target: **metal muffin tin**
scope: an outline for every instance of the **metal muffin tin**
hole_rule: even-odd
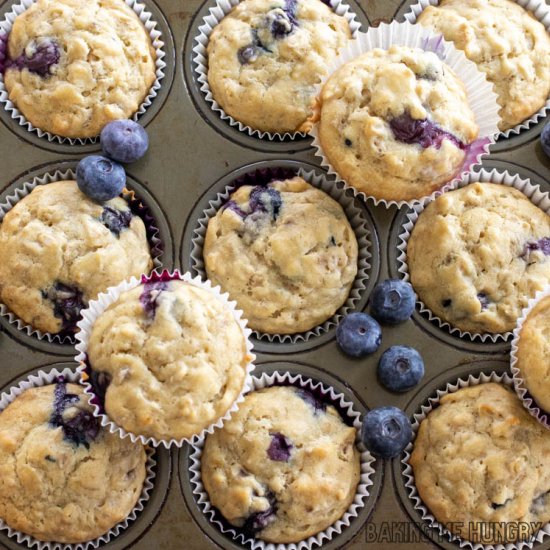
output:
[[[142,118],[150,135],[151,147],[147,157],[128,167],[129,181],[150,208],[156,219],[164,244],[163,264],[168,268],[190,269],[191,238],[203,208],[220,189],[259,163],[320,167],[309,138],[272,142],[251,137],[226,124],[208,107],[193,76],[192,49],[198,26],[214,0],[144,0],[164,35],[167,69],[158,97]],[[315,377],[347,394],[361,411],[390,404],[403,408],[410,416],[439,388],[465,374],[508,369],[509,343],[483,344],[452,336],[416,312],[411,320],[394,328],[384,327],[382,345],[377,353],[363,360],[350,359],[337,350],[333,330],[295,345],[255,340],[258,371],[287,370]],[[188,448],[177,451],[158,450],[155,487],[145,509],[133,524],[104,548],[148,550],[153,548],[197,550],[240,547],[209,525],[194,501],[187,472]],[[0,146],[2,166],[0,202],[19,184],[44,171],[63,166],[73,167],[81,156],[100,150],[98,145],[73,146],[51,143],[23,129],[0,108]],[[376,461],[370,496],[363,510],[349,528],[324,547],[359,549],[367,547],[367,523],[373,524],[378,531],[392,522],[411,522],[407,529],[420,533],[420,515],[415,512],[405,490],[400,460]],[[30,337],[0,319],[0,391],[4,391],[37,369],[69,365],[75,349]],[[367,296],[377,280],[397,276],[397,241],[406,212],[357,202],[366,211],[372,245],[370,280],[358,309],[368,309]],[[537,140],[545,120],[527,131],[496,143],[483,166],[516,172],[549,191],[550,160],[545,157]],[[381,353],[392,344],[414,345],[422,354],[426,364],[426,374],[420,386],[402,395],[390,394],[376,381],[376,364]],[[347,0],[364,29],[381,21],[402,20],[413,0]],[[417,548],[460,548],[423,527],[424,537],[402,537],[394,530],[394,540],[370,541],[370,547],[397,550]],[[0,548],[23,548],[1,531]],[[14,0],[0,2],[0,18],[11,8]],[[534,548],[550,549],[549,539]]]

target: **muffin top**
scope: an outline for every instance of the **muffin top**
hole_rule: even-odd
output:
[[[211,425],[226,413],[243,389],[247,365],[250,360],[243,331],[230,308],[210,291],[179,280],[165,282],[153,282],[138,286],[121,294],[94,322],[87,351],[89,364],[94,372],[92,382],[99,377],[107,385],[103,404],[109,418],[126,431],[162,440],[189,438]]]
[[[311,106],[316,87],[327,72],[327,65],[351,36],[348,22],[319,0],[243,0],[214,28],[208,43],[208,81],[214,97],[227,114],[246,125],[258,130],[272,132],[296,132],[311,113]]]
[[[155,79],[155,53],[148,34],[136,13],[121,0],[38,0],[15,19],[8,41],[8,56],[4,79],[10,99],[28,120],[36,127],[55,134],[71,138],[87,138],[97,136],[105,124],[112,120],[131,117],[139,108]]]
[[[311,186],[299,176],[281,181],[272,181],[266,186],[242,186],[232,194],[228,203],[209,221],[203,253],[208,278],[223,288],[244,312],[250,327],[263,332],[286,334],[306,331],[329,319],[345,303],[357,272],[357,243],[355,235],[341,206],[324,192]]]
[[[0,414],[0,517],[12,528],[44,541],[76,543],[94,539],[105,533],[130,514],[141,494],[146,474],[146,454],[143,446],[118,437],[101,428],[98,420],[92,416],[90,406],[81,386],[58,381],[58,383],[26,390]]]
[[[518,536],[519,529],[506,529],[508,523],[519,522],[536,529],[550,521],[550,470],[547,465],[550,454],[550,432],[529,415],[515,394],[502,384],[488,383],[464,388],[441,398],[440,405],[421,422],[410,461],[419,495],[424,503],[439,522],[447,525],[456,535],[478,542],[474,535],[483,532],[483,543],[503,542],[505,536]],[[478,526],[484,522],[483,530]]]
[[[515,126],[531,116],[544,106],[550,93],[550,37],[545,28],[532,14],[520,6],[518,2],[507,0],[442,0],[435,6],[429,6],[421,14],[418,20],[420,24],[434,29],[450,41],[483,71],[492,83],[499,98],[501,121],[498,127],[503,131]]]
[[[290,387],[269,387],[248,394],[235,415],[223,427],[207,437],[201,461],[201,476],[210,501],[231,524],[241,528],[246,535],[275,543],[297,542],[324,530],[342,517],[354,499],[360,475],[360,455],[355,446],[356,430],[344,423],[335,408],[320,401],[306,390]]]
[[[325,155],[340,176],[358,190],[378,199],[393,200],[411,200],[429,195],[454,177],[462,167],[468,147],[478,136],[478,127],[468,101],[464,85],[450,68],[433,53],[414,48],[393,45],[389,50],[374,49],[348,62],[332,74],[323,87],[319,99],[319,138]]]
[[[550,296],[547,296],[539,301],[529,313],[522,326],[517,343],[517,367],[520,371],[525,387],[533,397],[539,406],[547,412],[550,412]]]
[[[17,203],[5,216],[0,226],[0,292],[0,299],[12,312],[34,328],[49,333],[72,332],[79,317],[81,308],[103,291],[127,278],[149,272],[152,264],[144,223],[140,217],[133,215],[126,201],[120,197],[99,205],[81,193],[75,181],[60,181],[35,187],[32,192]]]
[[[513,330],[517,320],[529,299],[550,282],[550,216],[536,206],[521,192],[511,187],[489,183],[474,183],[460,189],[444,194],[428,205],[414,226],[407,247],[407,258],[411,282],[419,297],[433,313],[454,327],[474,333],[500,333]]]

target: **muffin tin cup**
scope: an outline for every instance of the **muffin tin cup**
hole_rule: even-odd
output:
[[[191,252],[192,268],[203,277],[207,278],[203,255],[203,248],[209,220],[216,215],[222,206],[229,200],[229,196],[241,185],[254,185],[256,177],[265,182],[272,174],[274,179],[283,179],[297,175],[316,188],[321,190],[338,202],[343,209],[356,237],[358,245],[358,270],[347,300],[329,320],[305,332],[294,334],[275,334],[253,331],[254,337],[271,342],[288,343],[294,344],[301,341],[307,341],[311,338],[323,334],[338,324],[342,317],[355,309],[356,305],[365,291],[371,265],[370,261],[372,256],[370,250],[372,245],[363,211],[355,206],[354,199],[346,194],[343,186],[328,179],[324,176],[301,168],[296,172],[287,168],[269,168],[256,171],[238,179],[212,200],[200,219],[194,233]]]
[[[210,36],[213,30],[232,9],[242,1],[240,0],[217,0],[215,6],[210,9],[209,13],[204,19],[198,30],[199,34],[195,38],[193,50],[194,72],[201,91],[212,110],[231,126],[236,127],[240,131],[261,139],[278,140],[301,138],[307,136],[307,132],[297,132],[275,133],[258,130],[244,124],[226,113],[213,96],[208,80],[208,63],[207,48]],[[343,0],[328,0],[330,6],[336,14],[345,18],[349,25],[352,37],[355,37],[361,26],[357,19],[355,14]]]
[[[461,179],[455,187],[459,189],[476,182],[500,184],[515,188],[520,191],[536,206],[550,216],[550,197],[547,192],[542,192],[539,186],[532,184],[529,179],[524,179],[516,174],[512,175],[507,171],[499,171],[495,169],[489,171],[482,169],[478,172],[472,172]],[[473,333],[454,327],[436,315],[423,303],[415,291],[417,306],[420,312],[432,322],[453,335],[473,341],[477,340],[495,343],[499,341],[508,341],[512,336],[512,332],[496,333]],[[427,204],[414,206],[410,212],[399,236],[398,255],[397,259],[399,272],[405,281],[410,281],[409,267],[407,261],[407,250],[408,242],[416,222],[427,205],[435,199],[430,199]]]
[[[144,509],[154,485],[156,460],[154,458],[154,451],[150,448],[146,448],[147,457],[146,468],[146,476],[141,494],[133,509],[125,519],[117,524],[107,532],[99,537],[90,541],[74,544],[61,543],[53,541],[49,542],[40,541],[31,536],[11,528],[0,518],[0,530],[7,531],[8,536],[15,539],[19,544],[40,550],[89,550],[108,543],[131,525],[136,519],[139,513]],[[68,368],[59,371],[55,368],[49,371],[39,371],[22,381],[18,385],[11,388],[9,392],[0,395],[0,412],[4,409],[26,390],[55,383],[57,378],[62,376],[69,382],[79,384],[79,377],[77,372]]]
[[[163,244],[160,238],[160,233],[155,221],[149,212],[148,208],[136,195],[135,191],[125,188],[122,193],[122,197],[127,201],[133,213],[139,216],[143,221],[145,225],[154,268],[162,267],[161,257],[163,253]],[[36,177],[32,181],[24,183],[22,187],[15,190],[13,194],[6,197],[5,202],[0,203],[0,225],[5,215],[20,201],[31,193],[37,186],[65,180],[76,180],[76,172],[72,169],[67,170],[56,170],[52,172],[48,172]],[[46,339],[49,343],[74,344],[74,336],[66,333],[54,334],[41,331],[31,326],[9,310],[7,306],[0,302],[0,316],[5,318],[9,323],[14,325],[21,331],[40,340]]]
[[[513,0],[522,7],[531,12],[534,16],[546,29],[550,34],[550,8],[544,0]],[[531,117],[527,119],[520,124],[512,128],[497,134],[496,139],[503,138],[507,138],[513,135],[517,135],[533,126],[549,113],[550,105],[550,96],[544,106]],[[430,5],[434,6],[439,4],[439,0],[419,0],[416,4],[412,5],[409,12],[405,16],[405,20],[415,25],[418,18],[424,9]]]
[[[538,292],[533,298],[529,300],[527,307],[523,309],[521,316],[518,320],[517,325],[513,332],[513,339],[511,345],[510,362],[510,366],[513,378],[514,387],[517,394],[524,406],[529,412],[533,416],[542,424],[546,427],[550,429],[550,412],[546,411],[539,406],[529,391],[526,386],[520,370],[517,365],[518,359],[517,355],[518,349],[518,344],[521,330],[526,319],[535,306],[543,299],[550,296],[550,284],[544,289]]]
[[[237,544],[249,546],[255,550],[306,550],[322,545],[342,533],[358,515],[360,509],[364,507],[365,501],[369,495],[369,488],[373,483],[372,479],[374,458],[366,449],[360,439],[361,423],[361,414],[354,409],[352,402],[346,400],[345,396],[319,381],[297,374],[276,371],[270,374],[266,372],[257,377],[253,377],[251,391],[259,390],[266,387],[282,385],[291,385],[315,392],[320,392],[327,403],[337,404],[337,410],[346,411],[347,419],[352,421],[357,431],[356,445],[360,452],[361,472],[359,482],[354,500],[341,519],[317,534],[299,542],[287,544],[275,544],[248,537],[238,530],[225,525],[216,518],[216,510],[211,504],[207,493],[203,485],[201,475],[201,458],[205,442],[204,438],[191,448],[189,473],[192,490],[199,507],[212,524],[223,533],[230,536]]]
[[[21,113],[17,107],[9,98],[9,94],[5,86],[3,74],[4,65],[7,54],[7,42],[16,17],[33,5],[38,0],[22,0],[13,6],[11,10],[0,24],[0,103],[13,119],[30,132],[37,134],[41,138],[45,138],[50,142],[56,142],[61,144],[80,145],[95,143],[99,142],[99,136],[91,138],[70,138],[54,134],[36,127]],[[161,32],[157,28],[157,24],[153,19],[152,14],[147,10],[145,5],[135,0],[124,0],[127,5],[136,13],[149,35],[156,53],[155,72],[156,77],[147,95],[131,118],[135,121],[146,111],[156,97],[161,86],[161,82],[165,75],[164,71],[166,67],[164,45]]]
[[[358,32],[355,40],[349,41],[348,46],[342,49],[339,55],[329,66],[328,74],[332,74],[341,67],[359,56],[377,48],[388,49],[394,45],[411,47],[434,53],[454,71],[466,87],[469,102],[479,129],[479,137],[469,147],[462,167],[455,177],[428,196],[406,201],[387,200],[374,197],[358,190],[342,178],[331,164],[323,149],[319,138],[318,123],[312,126],[309,132],[312,137],[316,155],[320,157],[322,165],[357,196],[365,200],[369,199],[376,205],[404,207],[426,202],[457,186],[462,176],[481,163],[483,157],[488,154],[490,145],[494,143],[494,136],[498,131],[499,120],[497,98],[485,76],[462,52],[456,49],[452,43],[445,41],[441,35],[436,35],[418,25],[393,21],[391,24],[381,23],[378,27],[369,29],[366,33]],[[328,77],[317,87],[319,96]]]
[[[550,523],[546,524],[531,537],[529,541],[519,541],[515,543],[497,544],[486,544],[476,543],[462,538],[448,530],[444,525],[438,522],[422,501],[415,484],[414,472],[409,462],[414,448],[414,443],[420,424],[429,414],[432,410],[438,407],[441,399],[445,395],[453,393],[463,388],[491,382],[504,384],[512,389],[513,381],[509,374],[505,372],[501,374],[494,371],[487,374],[483,372],[476,376],[471,374],[466,378],[460,378],[454,383],[447,383],[444,389],[438,389],[435,396],[429,398],[426,404],[422,405],[420,411],[414,414],[411,420],[413,431],[413,441],[406,447],[402,461],[402,471],[406,490],[415,510],[421,515],[423,521],[431,528],[438,531],[440,539],[445,538],[455,543],[461,548],[469,548],[473,550],[516,550],[531,549],[536,542],[542,542],[550,533]]]
[[[171,273],[167,269],[161,272],[155,271],[150,275],[142,275],[140,279],[134,277],[100,294],[96,300],[90,302],[89,307],[82,311],[82,318],[77,325],[80,329],[76,336],[77,342],[76,347],[77,353],[75,360],[79,365],[80,380],[83,385],[91,403],[94,407],[93,414],[100,419],[102,426],[123,438],[129,437],[133,443],[138,442],[156,447],[163,446],[167,449],[171,447],[180,447],[185,443],[193,444],[201,439],[208,433],[212,433],[215,428],[221,428],[237,409],[251,385],[251,373],[254,368],[255,356],[252,352],[252,345],[250,341],[251,331],[247,327],[241,311],[236,308],[236,303],[229,300],[227,293],[222,293],[219,286],[213,286],[209,280],[204,281],[198,276],[193,278],[190,273],[181,274],[178,269]],[[180,280],[207,291],[231,311],[233,317],[240,327],[246,343],[246,355],[247,361],[245,377],[242,390],[224,414],[198,433],[189,438],[171,439],[158,439],[154,437],[128,432],[111,420],[103,408],[103,404],[97,396],[91,383],[89,373],[90,367],[87,360],[87,348],[95,320],[124,292],[146,283],[172,280]]]

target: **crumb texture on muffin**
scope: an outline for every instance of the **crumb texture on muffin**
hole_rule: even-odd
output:
[[[214,97],[227,114],[254,129],[271,132],[296,132],[310,115],[316,87],[327,73],[327,65],[351,36],[349,25],[345,18],[337,15],[320,0],[243,0],[214,28],[207,47],[208,61],[208,81]]]
[[[322,88],[320,99],[319,137],[323,153],[342,179],[361,192],[378,199],[401,201],[416,199],[429,195],[454,177],[463,165],[468,147],[478,137],[478,127],[468,101],[465,86],[450,68],[433,53],[401,46],[393,46],[388,50],[374,49],[348,62],[333,73]]]
[[[499,98],[501,121],[498,127],[503,131],[512,128],[533,115],[544,106],[550,94],[550,36],[543,25],[535,17],[516,2],[509,0],[443,0],[436,6],[429,6],[421,14],[417,22],[442,34],[458,48],[486,74]]]
[[[488,383],[464,388],[442,397],[439,407],[431,411],[420,425],[410,462],[414,471],[415,483],[422,501],[440,523],[449,525],[452,531],[463,538],[486,544],[505,541],[507,536],[518,536],[519,530],[506,529],[508,523],[541,526],[550,521],[550,470],[547,465],[550,454],[550,432],[529,415],[513,391],[501,384]],[[476,534],[483,533],[483,540],[475,539]]]
[[[290,387],[270,387],[249,393],[232,419],[206,439],[201,466],[202,479],[210,501],[231,524],[242,529],[246,535],[275,543],[297,542],[324,530],[341,518],[354,499],[360,475],[360,455],[355,446],[356,430],[344,423],[335,408],[320,401],[306,390]]]
[[[60,181],[35,187],[31,193],[18,202],[5,216],[0,226],[0,292],[0,299],[13,313],[36,329],[53,334],[63,330],[72,331],[82,308],[100,293],[128,278],[150,272],[152,261],[144,223],[140,216],[134,216],[125,200],[118,197],[102,204],[96,203],[81,193],[75,181]]]
[[[530,299],[550,281],[550,216],[536,206],[520,191],[508,186],[489,183],[475,183],[445,194],[429,204],[419,217],[412,230],[407,247],[407,261],[412,285],[419,297],[433,313],[454,327],[474,333],[501,333],[513,330],[522,310]]]
[[[146,475],[146,454],[143,446],[109,433],[101,428],[98,420],[93,417],[82,387],[74,384],[58,383],[27,390],[0,413],[0,517],[13,529],[30,535],[41,541],[53,541],[72,544],[94,539],[105,533],[128,516],[140,497]]]
[[[341,206],[327,194],[305,182],[300,176],[281,181],[272,181],[266,186],[242,186],[231,195],[229,200],[209,222],[203,252],[207,276],[215,284],[219,284],[242,309],[251,328],[268,333],[290,334],[309,330],[330,318],[346,301],[357,272],[358,245],[355,235]]]
[[[105,124],[116,119],[129,118],[136,112],[148,93],[155,79],[155,65],[156,55],[149,35],[136,13],[122,0],[39,0],[16,18],[9,36],[8,47],[9,60],[6,65],[4,80],[10,99],[27,119],[39,129],[70,138],[88,138],[97,136]]]
[[[211,425],[224,415],[242,391],[250,357],[246,349],[246,339],[230,308],[209,291],[179,280],[148,283],[122,293],[94,322],[87,351],[89,363],[94,372],[106,379],[105,410],[109,418],[126,431],[162,440],[189,438]]]

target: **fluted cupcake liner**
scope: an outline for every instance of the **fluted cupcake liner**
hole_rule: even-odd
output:
[[[122,438],[129,437],[133,443],[138,442],[156,447],[163,446],[168,449],[173,446],[180,447],[185,443],[195,443],[216,428],[221,428],[224,424],[238,408],[251,384],[251,373],[254,368],[253,362],[255,358],[250,340],[251,331],[247,327],[241,311],[236,308],[236,303],[229,300],[227,293],[222,293],[219,286],[213,286],[209,280],[204,281],[199,277],[194,277],[189,273],[181,274],[178,269],[173,272],[165,270],[161,272],[153,271],[151,275],[142,275],[140,279],[134,277],[116,286],[109,288],[105,293],[101,293],[96,300],[91,301],[87,309],[82,311],[82,319],[76,324],[80,330],[76,336],[77,343],[76,348],[77,353],[75,360],[79,365],[80,379],[94,409],[93,414],[100,419],[101,425],[112,433],[116,433]],[[150,282],[180,280],[190,285],[206,290],[231,311],[233,317],[240,327],[246,344],[246,354],[247,358],[246,373],[242,390],[225,414],[190,438],[170,439],[159,439],[126,431],[109,418],[108,414],[103,409],[103,404],[96,394],[91,382],[89,371],[94,368],[88,364],[87,351],[89,341],[95,320],[112,304],[117,300],[122,293],[143,284]]]
[[[40,550],[91,550],[108,543],[119,535],[122,531],[126,530],[137,517],[140,512],[144,509],[154,485],[156,461],[154,457],[154,451],[150,448],[146,448],[147,457],[146,468],[146,476],[141,494],[130,514],[106,533],[95,539],[82,543],[72,544],[40,541],[31,536],[11,528],[0,518],[0,531],[6,531],[8,536],[16,540],[19,544]],[[26,390],[51,384],[55,384],[58,378],[63,377],[68,382],[79,384],[79,374],[68,367],[60,371],[54,368],[49,371],[42,370],[30,376],[0,396],[0,412],[4,409]]]
[[[342,517],[326,529],[307,539],[295,543],[285,544],[268,543],[259,539],[248,537],[238,529],[224,524],[217,517],[218,512],[211,504],[207,493],[203,485],[201,475],[201,458],[205,440],[203,439],[194,445],[190,457],[191,464],[189,470],[191,487],[199,507],[210,522],[223,533],[231,537],[236,543],[249,546],[254,550],[309,550],[317,546],[321,546],[341,534],[358,515],[369,495],[369,488],[373,483],[372,479],[374,458],[366,449],[360,439],[361,423],[361,414],[354,409],[353,403],[333,388],[318,381],[302,375],[276,371],[270,375],[266,373],[253,377],[251,391],[273,386],[290,385],[302,388],[322,395],[325,402],[335,405],[341,414],[344,413],[348,420],[353,422],[353,426],[357,431],[356,445],[360,452],[361,472],[359,482],[354,500],[348,509]]]
[[[148,208],[139,198],[134,191],[125,188],[122,193],[122,197],[126,200],[134,215],[138,215],[144,222],[154,267],[159,269],[162,265],[161,259],[164,247],[160,237],[160,233],[155,221]],[[76,172],[72,169],[62,170],[58,169],[37,176],[31,181],[25,183],[6,198],[4,202],[0,203],[0,225],[5,215],[20,201],[27,196],[39,185],[46,185],[57,181],[76,180]],[[41,331],[33,327],[11,312],[7,306],[0,302],[0,315],[19,330],[40,340],[46,339],[49,343],[71,344],[75,343],[74,335],[62,332],[55,334]]]
[[[415,510],[419,512],[423,520],[429,527],[438,531],[439,535],[457,544],[461,548],[469,548],[473,550],[521,550],[533,548],[535,542],[542,542],[550,533],[550,523],[545,525],[533,535],[529,541],[519,541],[515,543],[497,544],[486,544],[476,543],[460,537],[450,531],[442,524],[438,522],[422,501],[416,487],[413,469],[409,463],[414,447],[414,441],[421,423],[433,409],[437,408],[443,396],[457,391],[463,388],[491,382],[504,384],[512,389],[513,383],[512,379],[508,373],[499,374],[494,371],[488,374],[482,373],[478,376],[470,375],[466,378],[460,378],[454,383],[447,383],[444,389],[439,390],[422,405],[419,412],[415,413],[412,418],[413,440],[406,448],[404,452],[404,457],[401,461],[406,490]]]
[[[527,307],[523,309],[521,316],[518,320],[517,325],[513,332],[513,339],[511,345],[510,364],[515,390],[518,396],[529,413],[537,419],[541,424],[550,429],[550,412],[540,407],[526,386],[520,370],[517,365],[518,359],[517,355],[520,335],[524,322],[530,313],[539,302],[550,295],[550,284],[542,290],[537,293],[533,298],[529,300]],[[546,358],[541,358],[542,362]]]
[[[194,41],[193,54],[194,70],[200,89],[211,109],[219,115],[221,119],[227,122],[238,130],[261,139],[276,140],[293,139],[306,136],[306,132],[292,132],[278,133],[266,132],[252,128],[235,119],[226,113],[213,96],[208,80],[208,63],[207,48],[210,36],[213,30],[221,21],[242,0],[216,0],[215,5],[209,10],[209,14],[204,18],[198,30],[198,34]],[[362,25],[356,20],[356,15],[343,0],[321,0],[325,3],[328,3],[335,13],[346,18],[353,38],[359,30]]]
[[[523,8],[531,12],[536,19],[541,22],[550,34],[550,8],[544,0],[512,0],[519,4]],[[518,135],[523,131],[529,129],[547,115],[550,108],[550,96],[544,106],[532,116],[516,126],[512,128],[497,134],[495,139],[503,138],[507,138],[513,135]],[[430,5],[434,6],[439,4],[439,0],[420,0],[411,6],[410,10],[405,16],[405,20],[415,25],[418,19],[423,10]]]
[[[323,323],[303,333],[289,334],[272,334],[253,330],[253,334],[259,339],[271,342],[288,343],[295,343],[308,340],[313,337],[321,335],[337,325],[343,316],[354,310],[357,303],[365,291],[371,266],[370,261],[372,255],[370,251],[372,245],[367,227],[364,211],[356,206],[353,198],[347,195],[341,184],[336,184],[325,177],[313,171],[308,171],[302,168],[295,170],[281,167],[275,168],[260,169],[239,178],[217,195],[215,199],[211,200],[202,215],[193,234],[191,255],[192,267],[202,278],[207,278],[203,255],[204,243],[209,220],[216,215],[222,206],[229,200],[229,196],[241,185],[255,185],[260,182],[266,183],[275,179],[286,179],[297,175],[316,188],[321,190],[338,202],[343,209],[356,237],[358,245],[358,271],[346,302],[340,307],[336,313]]]
[[[99,142],[99,136],[91,138],[69,138],[48,132],[36,127],[29,121],[24,116],[10,99],[4,81],[4,65],[7,54],[7,42],[16,17],[33,5],[38,0],[22,0],[11,8],[0,25],[0,102],[11,117],[30,132],[34,133],[41,138],[45,138],[50,142],[76,144],[84,145]],[[166,54],[164,50],[164,42],[151,13],[147,10],[146,6],[136,0],[123,0],[136,13],[149,35],[156,54],[155,67],[155,79],[147,95],[132,117],[133,121],[138,121],[140,117],[152,103],[161,86],[161,82],[165,75],[166,62],[164,60]]]
[[[462,52],[456,49],[452,43],[445,41],[441,35],[434,34],[418,25],[394,22],[390,24],[382,23],[377,28],[370,28],[366,33],[358,32],[354,40],[349,41],[348,46],[342,49],[339,55],[329,66],[328,75],[332,74],[341,67],[359,56],[377,48],[387,49],[395,45],[417,48],[434,53],[448,65],[465,85],[470,106],[475,116],[475,121],[479,128],[479,137],[469,147],[462,167],[455,177],[428,196],[407,201],[379,199],[360,191],[345,181],[331,164],[326,155],[320,142],[317,123],[308,131],[312,137],[316,155],[320,157],[322,165],[357,196],[387,208],[394,205],[398,207],[410,206],[432,200],[443,193],[456,187],[462,176],[481,163],[483,157],[488,154],[490,145],[494,143],[494,136],[498,131],[499,120],[497,98],[485,76]],[[329,76],[318,87],[319,95]]]
[[[540,187],[531,183],[530,179],[524,179],[516,174],[511,174],[507,171],[501,171],[494,169],[490,171],[482,169],[478,172],[473,172],[465,176],[457,183],[456,188],[462,188],[472,183],[478,182],[485,183],[500,184],[515,188],[520,191],[536,206],[550,216],[550,196],[545,192],[541,191]],[[479,340],[483,342],[489,341],[495,343],[499,341],[508,341],[512,336],[512,332],[496,333],[473,333],[454,327],[448,322],[435,315],[420,299],[415,292],[417,305],[421,314],[437,325],[451,334],[474,341]],[[399,252],[397,260],[398,264],[398,271],[405,281],[410,281],[409,269],[407,259],[407,245],[415,224],[423,211],[433,199],[429,200],[427,204],[414,206],[402,228],[399,238],[398,248]]]

